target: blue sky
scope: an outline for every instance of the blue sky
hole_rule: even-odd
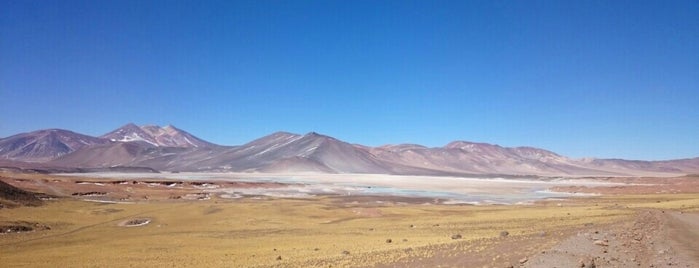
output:
[[[315,131],[360,144],[415,143],[438,147],[456,139],[512,146],[528,145],[548,149],[567,156],[642,159],[699,157],[699,1],[238,1],[0,1],[0,137],[45,128],[62,128],[98,136],[129,122],[140,124],[172,124],[216,144],[237,145],[278,130],[300,133]]]

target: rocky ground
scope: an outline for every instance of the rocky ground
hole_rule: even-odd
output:
[[[699,244],[699,214],[692,214],[659,210],[644,210],[639,212],[634,221],[622,223],[601,228],[594,228],[580,232],[566,239],[551,249],[542,251],[534,256],[528,257],[521,262],[521,267],[648,267],[699,267],[699,259],[697,255]]]
[[[0,176],[0,208],[22,206],[38,206],[43,203],[41,199],[43,195],[23,190],[16,187],[10,184],[3,182]]]
[[[221,188],[233,188],[237,189],[252,188],[274,188],[285,187],[285,184],[270,182],[243,182],[221,181],[184,181],[157,179],[131,179],[91,178],[49,175],[42,174],[0,173],[0,206],[4,201],[11,200],[25,204],[41,204],[40,198],[61,197],[71,197],[94,201],[117,202],[132,202],[148,200],[174,200],[205,199],[210,196],[210,191]]]
[[[461,252],[454,253],[452,248],[441,249],[441,253],[420,260],[408,259],[394,263],[381,265],[378,267],[478,267],[501,268],[527,267],[531,268],[602,267],[699,267],[699,213],[688,213],[650,209],[642,209],[634,216],[634,220],[602,225],[588,224],[579,228],[559,231],[554,231],[525,236],[509,236],[501,234],[500,237],[463,243]]]

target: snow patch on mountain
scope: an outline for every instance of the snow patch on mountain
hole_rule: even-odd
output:
[[[158,147],[176,147],[187,148],[210,147],[217,146],[215,145],[200,139],[171,125],[169,125],[162,127],[155,125],[150,125],[138,126],[134,124],[128,124],[120,128],[104,135],[101,137],[117,142],[129,142],[142,141]]]

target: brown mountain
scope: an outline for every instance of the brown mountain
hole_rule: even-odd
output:
[[[32,160],[45,167],[90,168],[140,167],[169,171],[269,172],[369,173],[419,175],[481,175],[606,176],[626,175],[641,176],[651,176],[699,173],[699,158],[662,161],[640,161],[616,159],[572,159],[546,150],[529,147],[505,147],[493,144],[456,141],[441,147],[430,148],[415,144],[389,145],[374,147],[352,144],[313,132],[303,135],[284,132],[277,132],[240,146],[229,147],[212,144],[174,127],[140,126],[129,124],[99,138],[91,137],[63,130],[47,130],[17,135],[0,140],[0,154],[4,159],[5,167]]]
[[[699,158],[691,158],[689,159],[666,160],[662,161],[645,161],[616,159],[588,159],[580,160],[583,164],[591,168],[605,170],[611,170],[624,173],[636,173],[640,171],[663,173],[676,173],[678,174],[699,173]]]
[[[27,162],[45,162],[73,152],[84,147],[108,143],[107,140],[76,133],[68,130],[56,129],[48,129],[14,135],[6,138],[0,139],[0,158],[11,160]]]
[[[388,173],[391,169],[368,152],[352,145],[333,138],[312,132],[305,135],[300,135],[283,132],[278,132],[258,139],[241,146],[233,148],[219,155],[215,158],[207,159],[192,164],[193,166],[218,167],[223,170],[240,171],[260,171],[264,172],[293,171],[337,172],[350,173]]]
[[[462,172],[478,174],[541,175],[579,174],[590,175],[619,175],[613,171],[599,170],[582,165],[576,160],[568,158],[546,150],[530,147],[504,147],[492,144],[461,141],[454,141],[443,147],[431,148],[414,148],[407,151],[394,152],[392,157],[408,165],[423,165],[438,169],[445,169],[455,172]]]

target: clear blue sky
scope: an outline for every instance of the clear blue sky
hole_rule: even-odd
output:
[[[453,140],[479,141],[509,146],[527,145],[548,149],[567,156],[639,159],[667,159],[699,156],[699,1],[325,1],[137,1],[0,0],[0,137],[45,128],[62,128],[98,136],[131,121],[137,124],[172,124],[216,144],[237,145],[278,130],[302,133],[317,131],[355,144],[378,145],[389,143],[416,143],[439,147]]]

